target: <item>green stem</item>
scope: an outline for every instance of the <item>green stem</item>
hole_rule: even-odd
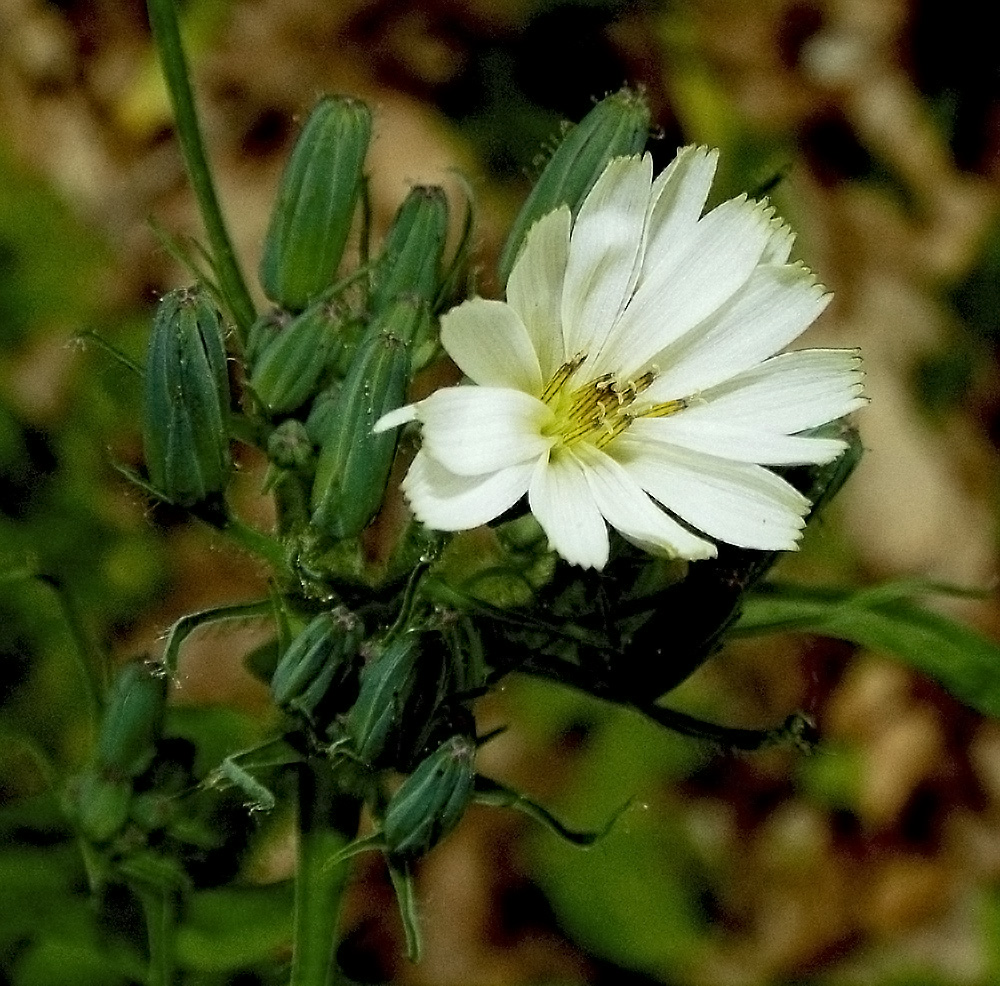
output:
[[[347,882],[350,863],[345,859],[330,866],[330,860],[356,835],[361,804],[358,798],[339,789],[337,773],[327,764],[302,764],[298,774],[299,802],[298,857],[294,901],[293,957],[289,986],[331,986],[338,978],[335,958],[338,939],[337,929],[342,896]]]
[[[171,986],[174,980],[174,963],[176,920],[175,894],[170,889],[144,889],[139,892],[146,918],[149,953],[149,965],[146,986]]]
[[[189,71],[182,45],[174,0],[146,0],[154,41],[158,49],[176,121],[178,134],[190,181],[197,199],[210,244],[217,277],[242,341],[255,318],[255,309],[238,263],[222,215],[206,155],[191,88]]]
[[[284,548],[281,542],[249,525],[237,517],[231,514],[219,529],[247,551],[263,559],[269,564],[276,574],[286,572],[288,567]]]

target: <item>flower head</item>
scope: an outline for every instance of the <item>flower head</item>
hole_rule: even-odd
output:
[[[554,550],[571,563],[600,569],[609,557],[608,525],[650,553],[687,559],[713,558],[717,541],[763,550],[794,549],[810,506],[806,498],[766,466],[817,464],[837,458],[845,442],[800,434],[845,415],[864,404],[859,354],[849,350],[803,350],[776,355],[815,320],[830,299],[806,268],[788,262],[793,236],[769,206],[740,196],[702,215],[718,156],[705,148],[685,147],[654,181],[650,155],[612,159],[584,201],[574,222],[567,207],[548,213],[531,228],[508,281],[505,302],[474,298],[449,311],[442,319],[442,345],[472,384],[445,388],[381,418],[377,431],[415,420],[422,425],[422,445],[402,485],[417,519],[438,530],[470,529],[496,518],[524,496]]]

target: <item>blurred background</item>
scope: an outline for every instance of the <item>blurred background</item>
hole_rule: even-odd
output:
[[[715,199],[764,188],[799,234],[796,251],[836,294],[806,344],[862,347],[872,404],[859,418],[867,454],[854,477],[779,576],[842,585],[913,575],[989,589],[996,578],[1000,416],[1000,61],[988,5],[968,0],[575,0],[188,0],[180,8],[203,121],[225,213],[247,271],[254,272],[278,178],[300,122],[322,92],[354,93],[376,109],[376,139],[368,159],[376,233],[385,228],[410,184],[440,182],[454,194],[456,233],[465,181],[475,197],[480,291],[496,292],[493,265],[508,226],[561,126],[625,83],[643,87],[653,110],[657,167],[688,141],[722,148]],[[628,797],[636,799],[609,838],[587,853],[563,845],[522,817],[480,807],[422,864],[419,883],[428,954],[420,966],[407,964],[389,883],[377,856],[362,857],[348,900],[341,963],[355,981],[460,986],[663,983],[684,986],[949,986],[1000,983],[1000,728],[884,654],[791,634],[730,646],[683,686],[670,703],[731,725],[772,726],[798,707],[816,717],[824,742],[812,757],[784,749],[737,756],[664,733],[631,715],[539,682],[515,680],[479,710],[481,728],[511,727],[482,751],[481,770],[529,792],[576,826],[599,826]],[[163,629],[189,610],[266,593],[266,571],[179,512],[149,505],[111,465],[140,466],[137,379],[79,333],[97,332],[139,361],[158,295],[188,280],[150,230],[150,216],[176,236],[201,236],[141,4],[132,0],[0,0],[0,565],[51,572],[65,584],[90,631],[119,658],[158,653]],[[32,743],[58,763],[73,764],[82,726],[60,603],[44,584],[10,580],[0,585],[0,983],[33,986],[138,982],[128,907],[95,909],[31,753]],[[277,983],[287,956],[290,852],[280,824],[232,811],[217,822],[251,851],[207,858],[177,943],[187,982],[223,985]],[[171,727],[225,755],[268,729],[267,691],[242,670],[243,657],[261,638],[255,626],[202,635],[186,649]],[[238,498],[247,517],[266,525],[261,464],[243,449]],[[1000,640],[1000,608],[992,598],[947,603],[948,611]],[[237,911],[243,930],[231,933],[222,916]]]

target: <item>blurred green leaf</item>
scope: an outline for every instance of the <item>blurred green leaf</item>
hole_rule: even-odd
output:
[[[14,986],[126,986],[134,983],[144,975],[144,967],[137,957],[130,961],[124,956],[110,953],[95,942],[91,943],[45,939],[28,949],[18,960],[14,977]]]
[[[704,759],[705,747],[670,733],[622,709],[534,680],[517,685],[514,695],[520,707],[518,715],[554,731],[568,731],[583,744],[573,771],[576,782],[557,803],[560,817],[575,828],[600,827],[626,800],[636,799],[604,838],[587,850],[572,846],[540,827],[530,844],[533,874],[546,893],[564,929],[586,948],[627,968],[660,973],[690,961],[702,938],[704,925],[698,901],[704,882],[675,818],[643,802],[656,799],[664,784],[687,774]]]
[[[177,947],[179,965],[205,971],[222,971],[234,969],[273,959],[280,950],[288,946],[291,940],[292,888],[290,882],[256,887],[233,887],[204,891],[192,896],[183,922],[178,931]]]
[[[98,236],[84,225],[44,181],[16,164],[5,147],[0,146],[0,346],[7,347],[22,340],[36,326],[69,326],[84,318],[95,302],[101,287],[100,275],[109,269],[110,251]]]
[[[933,593],[970,594],[960,590],[909,580],[862,590],[823,587],[815,588],[774,585],[746,597],[743,615],[732,632],[735,637],[787,631],[810,632],[850,642],[896,656],[915,669],[931,677],[961,701],[986,714],[1000,718],[1000,646],[975,631],[914,601],[915,596]]]

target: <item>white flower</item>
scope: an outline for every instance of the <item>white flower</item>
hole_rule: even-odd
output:
[[[805,268],[788,262],[793,236],[767,205],[737,197],[702,215],[718,156],[705,148],[685,147],[654,182],[650,156],[616,158],[606,167],[574,220],[565,206],[546,215],[532,227],[508,281],[506,302],[472,298],[442,317],[442,345],[474,386],[448,387],[380,419],[378,432],[415,419],[422,425],[422,445],[402,485],[416,517],[435,530],[472,529],[501,515],[524,495],[554,550],[572,564],[601,569],[609,554],[608,525],[651,553],[687,559],[713,558],[718,540],[757,550],[793,549],[810,503],[786,481],[764,467],[830,462],[845,449],[845,442],[797,434],[846,415],[864,404],[859,354],[848,350],[806,350],[774,355],[803,332],[825,308],[829,297]]]

